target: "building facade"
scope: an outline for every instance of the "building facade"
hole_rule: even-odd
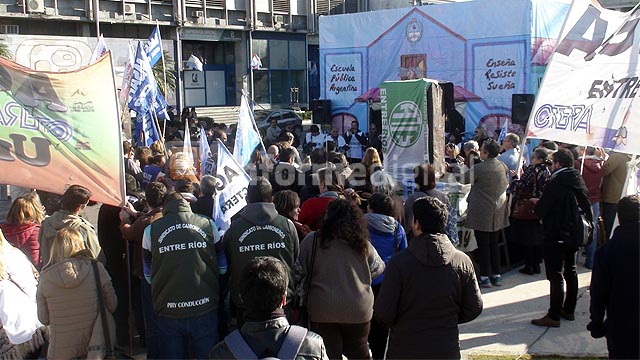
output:
[[[317,8],[327,13],[339,3],[334,0],[72,0],[68,1],[48,0],[0,0],[0,40],[14,56],[16,62],[38,70],[57,71],[69,71],[88,64],[99,33],[103,34],[107,47],[112,51],[117,85],[126,61],[129,46],[138,40],[145,41],[157,24],[160,29],[164,49],[175,62],[175,70],[180,74],[175,93],[166,95],[171,105],[203,107],[232,106],[239,105],[241,93],[245,92],[264,108],[296,106],[307,107],[310,97],[309,83],[318,83],[308,77],[318,76],[314,63],[307,58],[308,53],[317,54]],[[193,54],[204,63],[203,72],[195,71],[186,67],[186,60]]]

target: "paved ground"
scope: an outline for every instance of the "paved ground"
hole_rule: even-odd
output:
[[[592,339],[586,329],[589,317],[589,304],[590,298],[588,289],[591,273],[588,269],[579,266],[579,295],[576,312],[576,320],[572,322],[562,320],[561,328],[542,328],[531,325],[530,320],[544,315],[548,305],[549,286],[543,274],[532,276],[522,275],[515,270],[503,275],[504,286],[483,290],[484,311],[475,321],[460,326],[460,336],[463,358],[470,354],[505,354],[518,355],[526,353],[540,355],[554,354],[572,357],[607,356],[605,339]],[[96,223],[99,206],[87,207],[84,214],[92,223]],[[4,220],[9,202],[0,200],[0,219]],[[134,350],[137,359],[144,359],[144,349],[138,347]],[[585,260],[581,258],[581,263]]]
[[[523,275],[514,270],[504,275],[504,286],[483,290],[484,311],[476,320],[460,327],[460,339],[464,357],[469,354],[510,354],[519,355],[524,353],[541,355],[554,354],[575,357],[607,355],[606,343],[604,339],[592,339],[586,328],[589,318],[589,304],[590,298],[588,288],[590,282],[591,272],[583,267],[579,266],[579,295],[576,312],[576,320],[572,322],[562,320],[561,328],[542,328],[530,324],[530,320],[544,315],[548,307],[549,284],[543,274],[533,276]]]

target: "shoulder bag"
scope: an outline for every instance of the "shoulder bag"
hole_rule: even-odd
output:
[[[99,313],[93,328],[93,332],[91,337],[87,359],[98,360],[127,359],[133,359],[130,355],[125,353],[119,349],[115,348],[112,342],[112,336],[115,332],[109,329],[115,329],[115,322],[111,314],[107,314],[102,291],[102,286],[99,273],[98,265],[96,261],[92,261],[92,264],[96,285],[98,301]],[[102,338],[97,338],[102,330]]]
[[[511,216],[515,219],[522,220],[536,220],[539,218],[535,215],[534,210],[540,198],[534,197],[537,191],[537,174],[534,173],[533,181],[534,179],[532,197],[525,200],[516,200],[514,206]]]

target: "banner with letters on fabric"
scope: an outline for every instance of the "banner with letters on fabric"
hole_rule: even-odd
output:
[[[640,104],[634,103],[640,94],[640,70],[638,61],[640,46],[640,29],[638,25],[639,7],[627,13],[609,10],[600,7],[594,2],[586,0],[575,0],[572,5],[559,39],[548,66],[529,119],[527,136],[586,146],[601,147],[627,153],[640,153]]]
[[[121,148],[122,144],[115,83],[110,54],[100,58],[92,65],[70,72],[58,73],[34,71],[5,59],[0,58],[0,151],[0,158],[5,170],[0,173],[0,183],[28,187],[61,194],[71,185],[78,184],[87,187],[93,194],[92,199],[105,204],[121,205],[124,198],[124,173]]]
[[[245,207],[247,203],[246,199],[247,191],[250,182],[250,178],[241,165],[236,161],[223,142],[217,139],[218,145],[218,155],[216,173],[216,194],[214,200],[213,218],[222,235],[229,227],[233,216]]]
[[[380,86],[380,98],[382,125],[382,133],[381,138],[384,157],[384,169],[396,179],[413,179],[413,167],[429,161],[429,156],[427,106],[427,92],[431,84],[427,80],[419,79],[417,80],[395,81],[383,82]]]

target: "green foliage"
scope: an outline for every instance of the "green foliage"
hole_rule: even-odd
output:
[[[1,44],[0,42],[0,57],[7,58],[5,59],[13,60],[13,55],[6,44]]]
[[[161,59],[153,66],[152,70],[159,89],[162,94],[166,97],[167,90],[171,91],[175,91],[176,85],[176,76],[175,63],[173,59],[168,55],[168,52],[163,50],[166,71],[164,73],[166,76],[166,85],[165,82],[165,76],[163,75],[163,64]]]

